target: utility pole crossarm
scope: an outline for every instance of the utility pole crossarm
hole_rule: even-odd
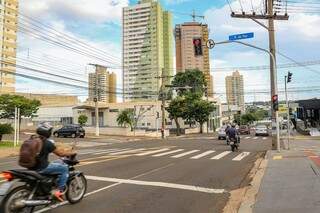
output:
[[[239,18],[256,19],[262,19],[269,20],[267,19],[280,20],[288,20],[289,18],[289,16],[287,15],[279,15],[275,14],[271,15],[262,15],[250,14],[240,13],[242,14],[237,14],[233,12],[231,13],[231,17],[235,18]]]

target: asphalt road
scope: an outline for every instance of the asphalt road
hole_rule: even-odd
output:
[[[79,141],[79,158],[82,162],[77,168],[84,172],[88,179],[88,189],[86,197],[78,204],[74,205],[65,204],[51,209],[47,208],[37,212],[66,213],[79,213],[100,213],[104,212],[113,213],[161,213],[166,212],[170,213],[189,212],[199,213],[214,212],[221,212],[229,198],[231,191],[249,183],[247,175],[257,158],[262,156],[266,150],[271,148],[271,139],[266,137],[242,136],[239,152],[230,153],[230,147],[226,145],[224,140],[219,141],[213,137],[196,135],[185,138],[168,139],[164,141],[158,140],[150,140],[130,141],[111,138],[107,140],[87,139]],[[0,159],[0,170],[16,167],[16,158]],[[72,140],[65,140],[71,143]]]

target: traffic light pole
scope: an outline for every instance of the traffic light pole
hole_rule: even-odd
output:
[[[287,82],[288,84],[287,78],[289,77],[285,76],[285,94],[287,109],[287,131],[288,135],[287,139],[288,143],[288,148],[290,151],[290,133],[291,135],[290,126],[290,111],[288,98],[287,89]]]
[[[254,45],[250,44],[240,41],[234,40],[236,41],[226,40],[228,41],[224,41],[215,43],[215,45],[232,43],[236,43],[253,48],[265,52],[269,54],[272,61],[273,61],[272,66],[273,64],[272,72],[272,76],[273,76],[272,80],[273,80],[271,84],[274,86],[274,94],[279,94],[278,93],[277,80],[277,70],[276,61],[274,53],[266,49],[261,48]],[[276,143],[277,149],[280,153],[280,135],[279,122],[279,118],[278,111],[273,109],[272,112],[273,112],[275,116],[276,130]],[[273,94],[271,95],[272,97],[273,95]]]

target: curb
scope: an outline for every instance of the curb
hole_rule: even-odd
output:
[[[271,153],[272,152],[268,151],[267,152],[265,156],[260,162],[258,168],[253,168],[254,172],[254,175],[252,180],[247,188],[244,196],[239,208],[238,213],[252,213],[260,187],[262,180],[268,164],[268,158]]]

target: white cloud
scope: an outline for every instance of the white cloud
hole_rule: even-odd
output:
[[[191,0],[166,0],[166,3],[169,4],[179,4],[190,1]]]
[[[68,0],[30,0],[26,1],[21,1],[21,7],[22,11],[26,14],[30,14],[34,17],[42,17],[58,19],[67,20],[75,22],[94,22],[98,23],[115,21],[116,22],[120,22],[122,12],[122,8],[128,5],[129,1],[127,0]]]

